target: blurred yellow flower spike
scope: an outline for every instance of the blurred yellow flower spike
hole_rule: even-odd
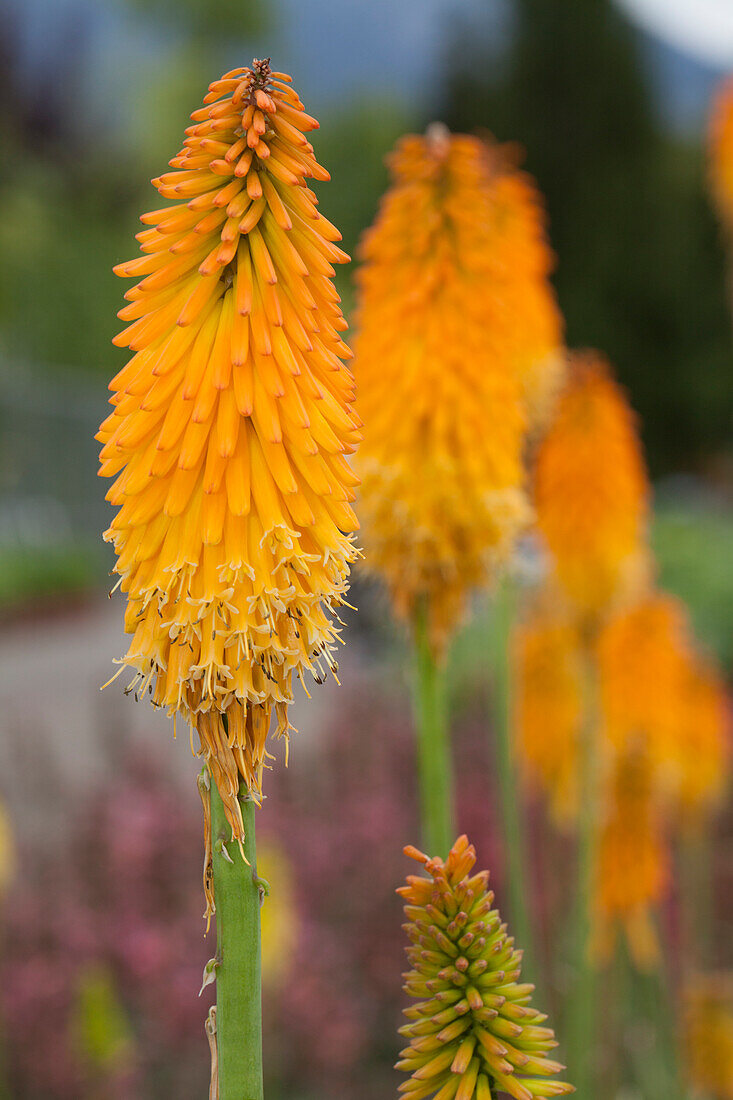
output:
[[[574,1091],[572,1084],[550,1079],[565,1068],[547,1055],[557,1045],[552,1029],[543,1025],[547,1017],[530,1006],[534,986],[521,982],[521,955],[493,903],[494,895],[488,888],[488,871],[473,873],[477,852],[463,835],[455,843],[446,860],[431,858],[409,846],[404,852],[424,865],[429,877],[410,875],[398,892],[404,899],[410,970],[406,975],[405,990],[416,1002],[403,1011],[409,1022],[399,1030],[409,1041],[396,1067],[412,1076],[398,1090],[411,1100],[433,1097],[449,1100],[487,1100],[505,1094],[519,1100],[565,1095]]]
[[[711,113],[709,145],[710,151],[710,177],[712,194],[722,221],[728,231],[733,230],[733,77],[728,77],[721,84],[715,96]]]
[[[546,218],[543,199],[532,177],[517,168],[521,152],[513,146],[499,146],[489,143],[488,148],[492,163],[493,277],[485,289],[487,307],[507,349],[507,362],[519,374],[530,430],[540,430],[547,426],[565,377],[567,355],[563,345],[563,321],[549,280],[554,264],[554,256],[547,241]]]
[[[513,664],[516,695],[512,717],[517,758],[527,783],[541,791],[557,824],[566,829],[577,824],[580,743],[583,724],[594,720],[599,802],[599,865],[595,887],[596,931],[594,939],[597,957],[608,962],[617,932],[625,934],[636,964],[644,969],[656,964],[658,952],[651,914],[662,898],[667,876],[669,839],[685,831],[694,834],[720,802],[728,782],[730,719],[725,687],[716,666],[697,654],[685,607],[681,600],[657,590],[606,617],[590,650],[584,649],[581,629],[555,592],[543,592],[513,634]],[[597,683],[593,715],[586,714],[589,698],[588,675]]]
[[[433,124],[424,136],[405,136],[389,159],[392,181],[375,222],[364,238],[360,268],[355,370],[359,384],[359,409],[366,426],[359,462],[363,483],[361,502],[367,567],[387,583],[396,614],[411,622],[424,604],[434,651],[439,654],[459,622],[469,591],[492,581],[529,514],[524,492],[522,454],[530,405],[546,405],[551,385],[539,384],[545,370],[556,378],[561,367],[559,318],[547,277],[552,260],[543,233],[543,216],[537,194],[528,178],[518,173],[501,149]]]
[[[15,877],[17,866],[17,858],[15,838],[10,817],[5,806],[0,803],[0,902],[9,891]]]
[[[578,805],[578,745],[583,719],[583,672],[577,626],[569,619],[535,612],[516,625],[512,642],[513,682],[516,686],[512,717],[515,731],[515,751],[518,765],[528,784],[539,788],[547,798],[552,818],[563,827],[576,820]]]
[[[673,596],[656,591],[609,618],[598,638],[598,657],[604,730],[611,742],[621,750],[636,742],[650,752],[655,763],[661,763],[670,749],[677,728],[684,719],[682,712],[685,676],[691,657],[684,603]]]
[[[684,1020],[686,1061],[688,1081],[696,1093],[716,1100],[733,1100],[733,976],[729,973],[699,974],[686,991]]]
[[[336,666],[334,650],[338,632],[331,616],[344,601],[357,521],[350,505],[357,480],[346,459],[359,441],[352,375],[343,362],[352,355],[339,334],[346,326],[332,282],[335,264],[349,259],[335,244],[341,234],[319,212],[306,178],[328,179],[305,135],[319,124],[306,114],[288,76],[270,71],[269,61],[256,61],[212,84],[169,171],[153,181],[161,196],[174,204],[142,216],[141,258],[116,266],[117,275],[139,278],[119,316],[128,324],[114,342],[134,355],[111,383],[113,411],[100,428],[102,476],[117,476],[107,498],[118,510],[106,536],[115,548],[121,587],[128,597],[125,628],[133,637],[123,664],[135,673],[129,690],[150,693],[153,704],[183,715],[199,731],[200,747],[218,787],[234,837],[243,837],[237,795],[240,780],[258,797],[272,710],[276,712],[276,736],[287,735],[293,676],[309,672],[319,681]]]
[[[596,623],[611,605],[647,582],[645,538],[649,501],[649,486],[633,412],[602,357],[596,351],[573,354],[569,379],[561,397],[551,426],[537,451],[535,474],[535,503],[538,527],[547,546],[554,575],[583,621]]]
[[[729,718],[725,687],[713,662],[705,661],[697,654],[684,603],[672,596],[657,591],[609,619],[599,637],[598,652],[604,732],[610,742],[621,751],[637,745],[649,753],[657,792],[674,806],[676,826],[692,826],[717,805],[726,787],[729,765]]]
[[[663,834],[661,817],[648,752],[630,748],[616,759],[605,801],[606,815],[601,827],[596,877],[596,923],[594,946],[599,959],[605,963],[612,958],[614,941],[619,932],[625,935],[633,961],[641,969],[650,969],[658,963],[659,946],[652,916],[654,910],[662,900],[668,880],[668,851]]]

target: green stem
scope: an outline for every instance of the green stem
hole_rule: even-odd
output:
[[[679,852],[679,884],[678,893],[682,914],[684,951],[682,955],[684,966],[682,977],[687,981],[695,972],[710,966],[713,960],[714,929],[713,880],[712,856],[713,852],[713,834],[709,823],[701,823],[698,830],[691,832],[689,828],[683,831]]]
[[[430,856],[446,857],[456,837],[455,818],[453,799],[453,778],[448,729],[445,669],[435,660],[430,644],[426,610],[422,607],[415,618],[416,666],[415,708],[418,742],[418,764],[423,845]]]
[[[263,1100],[260,915],[261,895],[256,873],[255,806],[242,787],[239,796],[245,831],[244,852],[249,864],[243,860],[237,843],[229,841],[231,832],[216,785],[212,780],[211,791],[214,895],[216,907],[218,965],[216,969],[217,1007],[216,1025],[219,1062],[219,1100]]]
[[[597,972],[591,954],[597,849],[598,777],[597,745],[599,728],[596,668],[592,652],[592,642],[588,638],[583,648],[583,717],[578,749],[578,804],[577,887],[572,944],[575,975],[569,1005],[568,1048],[569,1067],[579,1100],[591,1100],[595,1097],[596,989]]]
[[[608,1096],[623,1095],[624,1090],[628,1089],[633,1054],[630,1038],[633,1034],[634,1014],[632,987],[633,974],[626,943],[623,937],[618,936],[614,944],[613,965],[611,977],[613,985],[610,1003],[613,1009],[613,1030],[606,1028],[606,1041],[609,1045],[611,1057],[607,1061],[607,1076]]]
[[[675,1019],[675,999],[669,984],[664,959],[659,967],[649,971],[642,971],[633,962],[626,939],[620,936],[616,952],[617,964],[623,973],[627,991],[622,1003],[622,1054],[627,1067],[627,1078],[622,1085],[628,1090],[632,1085],[635,1093],[648,1100],[685,1100],[679,1061],[679,1040]],[[632,1080],[627,1080],[630,1069]]]
[[[520,788],[513,759],[511,730],[511,695],[510,636],[513,617],[513,599],[509,582],[504,582],[497,591],[493,604],[493,619],[489,639],[495,761],[508,872],[507,891],[509,902],[509,923],[516,942],[523,950],[530,969],[537,966],[528,901],[528,860],[524,831]]]

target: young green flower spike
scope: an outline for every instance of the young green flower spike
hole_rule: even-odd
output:
[[[412,944],[406,951],[411,966],[404,989],[419,1002],[404,1011],[410,1022],[400,1030],[410,1041],[396,1067],[412,1075],[399,1089],[409,1100],[492,1100],[499,1092],[521,1100],[559,1096],[575,1091],[572,1085],[547,1079],[565,1068],[548,1057],[547,1052],[557,1045],[552,1029],[541,1026],[546,1018],[529,1005],[534,986],[520,983],[521,956],[493,904],[493,893],[488,890],[488,871],[471,875],[477,854],[465,835],[458,838],[445,861],[437,857],[432,859],[410,846],[404,853],[424,864],[431,877],[408,876],[407,885],[396,891],[405,898],[406,930]]]

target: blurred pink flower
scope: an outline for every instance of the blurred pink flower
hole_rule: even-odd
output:
[[[215,951],[214,935],[204,940],[200,806],[195,790],[179,790],[150,759],[133,758],[116,771],[115,781],[75,810],[69,833],[51,859],[38,850],[21,854],[27,872],[6,912],[0,995],[10,1083],[16,1100],[132,1100],[175,1095],[178,1100],[197,1099],[206,1092],[209,1066],[203,1021],[214,991],[197,998],[204,963]],[[342,718],[325,730],[316,753],[273,773],[258,826],[263,844],[274,842],[291,863],[298,917],[292,969],[264,997],[266,1062],[270,1097],[314,1095],[363,1100],[395,1087],[395,1032],[403,1005],[401,911],[395,888],[404,878],[403,844],[418,841],[411,720],[401,699],[383,698],[377,709],[367,687],[359,691],[341,689]],[[73,1039],[73,1023],[80,976],[94,965],[110,974],[133,1040],[127,1062],[101,1083]],[[462,828],[471,828],[486,862],[499,861],[491,799],[487,790],[486,732],[481,715],[458,715],[456,738]]]

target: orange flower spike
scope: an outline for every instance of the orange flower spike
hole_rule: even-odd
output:
[[[411,846],[404,853],[422,864],[430,877],[411,875],[398,891],[405,901],[406,931],[411,944],[406,950],[411,969],[406,975],[405,991],[417,1001],[403,1012],[409,1022],[399,1030],[409,1041],[395,1067],[411,1075],[398,1091],[414,1100],[430,1097],[451,1100],[489,1100],[500,1093],[522,1100],[565,1095],[575,1091],[571,1085],[551,1079],[565,1067],[548,1056],[557,1045],[552,1029],[542,1025],[547,1018],[529,1005],[534,986],[520,982],[522,957],[493,903],[493,893],[488,890],[488,872],[473,873],[477,852],[463,835],[454,844],[446,860],[430,858]]]
[[[697,975],[685,993],[684,1030],[687,1077],[694,1093],[721,1100],[733,1100],[733,975],[725,972]]]
[[[712,193],[721,218],[728,231],[733,230],[733,78],[729,77],[722,82],[715,96],[711,117],[710,130],[710,176]]]
[[[304,134],[316,128],[284,74],[271,73],[268,61],[255,61],[251,68],[236,70],[212,84],[169,171],[154,182],[160,193],[177,204],[143,215],[142,258],[117,265],[117,274],[140,278],[120,316],[131,323],[114,341],[138,353],[111,383],[113,411],[96,436],[102,444],[100,474],[118,476],[107,497],[118,509],[106,538],[114,544],[122,589],[128,596],[126,628],[134,637],[122,664],[134,671],[129,690],[150,693],[154,705],[182,714],[198,731],[201,749],[217,782],[234,838],[243,839],[242,821],[236,795],[241,780],[258,798],[271,713],[276,712],[276,736],[287,735],[293,677],[309,672],[319,680],[336,665],[334,652],[338,631],[329,614],[342,604],[356,552],[351,539],[358,525],[350,505],[356,480],[342,457],[353,453],[361,435],[353,408],[354,380],[342,361],[352,354],[337,334],[346,326],[329,282],[333,264],[349,259],[332,244],[336,231],[316,210],[316,199],[303,180],[325,177]]]
[[[597,865],[595,951],[604,962],[611,958],[616,935],[619,930],[625,935],[633,958],[640,969],[651,969],[659,960],[659,947],[652,917],[653,911],[663,899],[669,876],[669,857],[662,833],[659,808],[655,803],[654,781],[651,761],[646,750],[630,748],[618,758],[611,780],[606,821],[601,830]]]
[[[420,604],[426,605],[433,648],[439,653],[456,627],[470,590],[490,580],[528,514],[523,492],[522,453],[525,426],[520,383],[509,362],[509,350],[487,307],[487,289],[494,275],[493,161],[480,139],[451,134],[436,125],[425,135],[402,138],[389,160],[393,180],[375,222],[364,238],[360,272],[355,369],[359,384],[359,410],[366,426],[359,467],[363,482],[361,505],[367,566],[387,582],[396,613],[411,622]]]
[[[684,692],[691,654],[684,604],[676,598],[662,593],[652,593],[611,617],[604,626],[597,643],[601,704],[605,733],[617,750],[624,752],[630,745],[637,744],[650,751],[654,763],[669,774],[673,747],[677,740],[681,725],[686,719]]]
[[[639,580],[639,570],[644,561],[644,535],[649,506],[649,486],[633,413],[603,358],[593,351],[574,355],[569,381],[560,399],[552,425],[537,452],[535,477],[535,502],[538,526],[549,550],[555,575],[563,588],[584,618],[594,621]]]
[[[548,801],[554,819],[563,826],[574,820],[578,807],[578,752],[582,721],[583,693],[583,674],[578,631],[569,620],[543,614],[540,610],[516,626],[512,641],[513,681],[516,685],[513,719],[516,736],[516,756],[518,765],[530,784],[539,788]]]
[[[486,307],[493,312],[493,323],[504,332],[512,366],[520,378],[530,429],[543,430],[547,425],[566,374],[566,353],[563,347],[563,322],[550,281],[554,258],[547,239],[546,218],[543,199],[532,177],[517,168],[517,151],[514,147],[489,145],[489,149],[496,165],[493,185],[494,247],[494,275],[486,297]]]
[[[731,731],[730,700],[718,667],[694,655],[685,671],[684,698],[684,724],[670,752],[677,764],[678,785],[676,792],[684,826],[693,828],[701,823],[709,812],[717,807],[724,796],[730,776],[730,747]]]

